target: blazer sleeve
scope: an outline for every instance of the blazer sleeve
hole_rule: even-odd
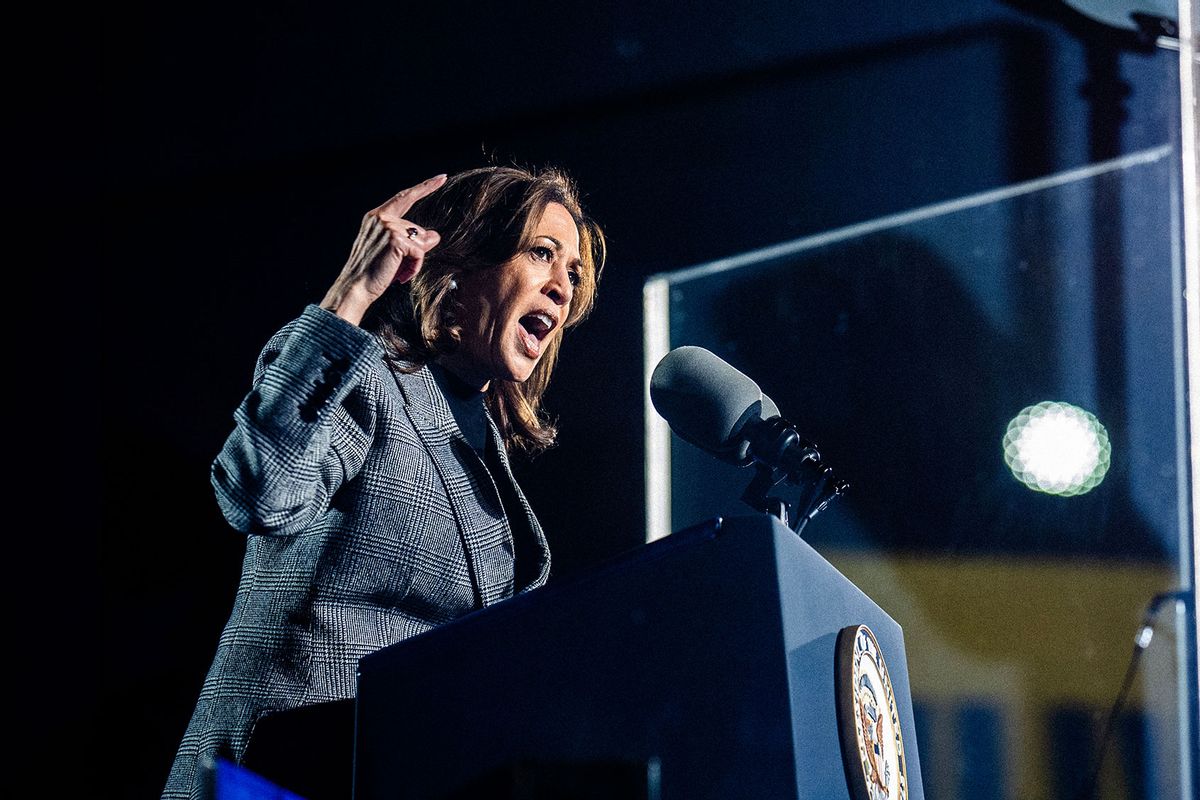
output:
[[[258,359],[252,389],[234,413],[235,427],[211,467],[211,479],[223,515],[234,528],[248,534],[290,535],[302,530],[328,510],[330,499],[342,484],[359,473],[374,437],[380,390],[377,366],[383,353],[374,335],[313,304],[269,340]]]

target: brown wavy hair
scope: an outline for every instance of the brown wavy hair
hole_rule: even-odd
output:
[[[454,350],[461,341],[460,306],[452,289],[456,275],[494,269],[532,246],[537,224],[549,203],[559,203],[569,211],[578,228],[580,240],[580,283],[575,287],[564,327],[568,330],[581,322],[594,307],[597,283],[607,254],[602,229],[583,212],[575,183],[557,168],[530,169],[494,166],[453,174],[439,190],[417,202],[405,217],[423,227],[438,231],[442,241],[426,256],[421,270],[409,283],[393,285],[366,313],[362,326],[377,333],[390,350],[389,360],[396,369],[410,373]],[[552,338],[529,378],[523,382],[492,380],[485,395],[488,406],[509,451],[521,451],[531,456],[554,445],[557,431],[541,404],[557,360],[563,336]]]

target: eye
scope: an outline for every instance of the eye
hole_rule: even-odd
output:
[[[548,262],[552,262],[554,257],[554,251],[546,246],[538,245],[531,248],[530,252],[536,259]]]
[[[568,273],[569,281],[573,287],[578,287],[582,281],[582,277],[580,272],[572,269]]]

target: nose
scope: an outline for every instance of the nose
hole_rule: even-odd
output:
[[[573,294],[573,288],[567,266],[561,263],[554,266],[548,279],[543,289],[543,293],[557,305],[562,306],[569,305]]]

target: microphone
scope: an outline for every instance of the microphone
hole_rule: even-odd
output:
[[[650,396],[655,408],[680,438],[724,461],[742,466],[750,463],[748,444],[743,435],[747,423],[762,416],[762,392],[755,382],[706,349],[692,346],[675,348],[661,360],[651,375]]]
[[[1190,593],[1184,589],[1159,593],[1152,597],[1146,606],[1140,626],[1134,638],[1133,653],[1127,666],[1124,678],[1112,706],[1109,710],[1096,750],[1096,754],[1090,774],[1077,796],[1078,800],[1091,800],[1094,796],[1107,748],[1116,730],[1116,726],[1137,672],[1142,654],[1151,643],[1158,616],[1164,604],[1169,601],[1181,601],[1187,604],[1190,599]]]
[[[779,498],[767,495],[776,484],[785,481],[805,488],[798,502],[799,513],[793,516],[793,528],[798,534],[802,526],[849,487],[825,466],[815,445],[801,438],[795,426],[781,416],[776,405],[754,381],[705,348],[684,345],[669,352],[654,369],[650,382],[650,395],[653,406],[680,438],[725,462],[741,466],[756,465],[756,476],[741,498],[757,510],[772,514],[788,525],[788,504]]]
[[[791,472],[803,470],[806,463],[819,461],[820,455],[812,444],[802,440],[793,425],[782,418],[776,405],[753,380],[708,350],[694,346],[683,346],[670,351],[659,363],[651,375],[650,396],[655,408],[680,438],[722,460],[740,466],[746,466],[756,461]]]

